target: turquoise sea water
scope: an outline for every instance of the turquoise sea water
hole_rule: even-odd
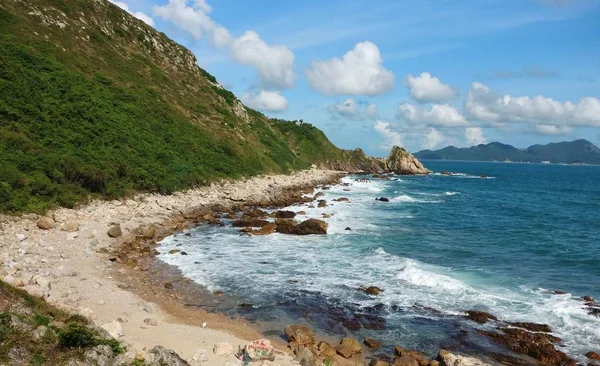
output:
[[[562,340],[562,349],[579,360],[588,351],[600,352],[600,318],[588,314],[580,297],[586,295],[600,299],[600,167],[522,164],[446,162],[426,161],[425,165],[438,174],[419,177],[395,177],[390,181],[373,180],[369,183],[358,183],[352,175],[342,180],[350,186],[336,186],[324,192],[330,207],[321,209],[298,205],[291,209],[308,211],[308,217],[320,217],[323,212],[331,213],[329,235],[304,237],[274,235],[263,237],[241,237],[235,228],[200,227],[191,231],[189,236],[164,239],[162,253],[176,247],[187,252],[189,256],[161,255],[160,259],[177,266],[188,276],[211,290],[220,290],[255,306],[238,312],[249,319],[261,321],[265,330],[281,330],[283,324],[301,320],[327,334],[369,336],[433,354],[441,347],[474,352],[478,350],[495,351],[495,346],[475,331],[492,325],[479,326],[461,317],[465,310],[486,310],[504,320],[547,323]],[[358,288],[371,285],[380,286],[385,291],[377,297],[364,295]],[[442,170],[464,173],[456,176],[439,175]],[[349,197],[350,203],[330,202],[338,197]],[[391,198],[389,203],[374,201],[380,196]],[[553,294],[554,290],[565,291],[562,295]],[[480,179],[482,173],[490,179]]]

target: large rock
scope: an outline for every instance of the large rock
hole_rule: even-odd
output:
[[[317,234],[322,235],[327,234],[328,224],[322,220],[314,219],[310,219],[303,222],[299,224],[295,224],[290,220],[284,219],[276,221],[277,225],[277,232],[285,234],[298,235],[310,235]]]
[[[440,350],[439,354],[438,359],[443,366],[491,366],[491,365],[480,360],[476,358],[457,355],[451,353],[445,350]]]
[[[117,339],[119,339],[122,335],[123,337],[123,332],[121,324],[117,321],[113,321],[111,322],[101,325],[101,329],[102,328],[108,332],[112,338]]]
[[[292,211],[282,210],[275,212],[275,217],[278,218],[294,218],[296,215],[296,213]]]
[[[107,233],[108,236],[112,238],[117,238],[122,236],[122,232],[121,228],[119,224],[118,224],[111,226]]]
[[[275,233],[277,228],[277,225],[273,223],[269,223],[258,230],[254,230],[250,232],[253,235],[261,236]]]
[[[74,221],[71,221],[64,223],[61,228],[62,231],[71,232],[75,232],[79,231],[79,223],[78,223]]]
[[[353,338],[342,338],[339,345],[336,348],[337,353],[345,358],[349,358],[356,354],[362,353],[362,347],[360,343],[357,339]]]
[[[484,324],[488,322],[490,320],[498,320],[497,317],[492,314],[483,311],[479,311],[471,310],[466,312],[468,318],[480,324]]]
[[[117,365],[117,361],[115,360],[113,352],[110,346],[104,345],[99,345],[85,352],[84,357],[84,364],[87,365],[108,366],[112,366]]]
[[[189,366],[189,364],[178,355],[175,351],[167,349],[161,346],[156,346],[149,351],[146,355],[144,361],[147,366]]]
[[[56,223],[55,222],[52,218],[46,217],[41,217],[37,222],[37,227],[43,230],[48,230],[52,229],[56,227]]]
[[[388,170],[393,172],[397,174],[407,175],[422,174],[430,174],[431,172],[423,166],[423,164],[405,149],[397,146],[394,146],[385,161]]]
[[[300,345],[310,345],[314,344],[314,335],[312,331],[307,326],[300,324],[294,325],[289,325],[285,327],[284,331],[287,338],[289,342],[294,342]]]
[[[407,356],[401,356],[403,357],[399,357],[394,360],[394,366],[419,366],[419,365],[418,361],[411,357]]]

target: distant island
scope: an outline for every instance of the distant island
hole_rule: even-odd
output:
[[[447,160],[480,161],[522,162],[541,163],[578,164],[600,164],[600,149],[592,143],[584,139],[580,139],[569,142],[564,142],[552,143],[544,145],[533,145],[525,149],[520,149],[513,146],[498,142],[494,142],[487,144],[482,144],[466,148],[459,148],[451,146],[438,150],[423,150],[416,153],[415,158],[427,160]]]

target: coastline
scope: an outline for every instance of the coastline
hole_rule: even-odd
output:
[[[150,272],[150,267],[116,260],[114,254],[125,244],[133,242],[143,229],[149,227],[160,228],[143,240],[151,242],[200,223],[188,214],[214,204],[229,206],[247,203],[272,206],[284,205],[294,201],[302,189],[309,190],[318,185],[336,182],[344,172],[311,169],[286,175],[265,176],[194,189],[166,196],[155,194],[141,194],[123,201],[96,201],[77,209],[58,209],[47,213],[45,217],[32,214],[0,217],[1,278],[35,295],[45,297],[50,303],[87,316],[98,325],[119,324],[120,340],[129,345],[131,356],[141,356],[157,344],[172,349],[186,360],[192,360],[199,350],[204,350],[208,360],[202,363],[209,365],[221,364],[226,360],[212,353],[212,346],[218,342],[231,343],[235,349],[263,336],[245,321],[231,319],[221,314],[210,313],[198,307],[187,307],[180,301],[176,291],[169,291],[157,278],[153,281],[149,278],[161,271]],[[276,363],[282,365],[294,363],[282,344],[273,339],[276,350]],[[116,223],[123,235],[112,239],[107,233]],[[149,263],[154,262],[154,256],[148,256]]]

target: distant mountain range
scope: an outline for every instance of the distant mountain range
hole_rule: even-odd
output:
[[[600,164],[600,149],[592,143],[584,139],[581,139],[569,142],[564,142],[552,143],[545,145],[533,145],[525,149],[519,149],[513,146],[497,142],[493,142],[488,144],[482,144],[467,148],[459,148],[451,146],[438,150],[433,151],[429,150],[422,150],[413,155],[419,159],[430,160],[452,160],[475,161],[503,161],[539,163],[543,162],[573,164]]]

